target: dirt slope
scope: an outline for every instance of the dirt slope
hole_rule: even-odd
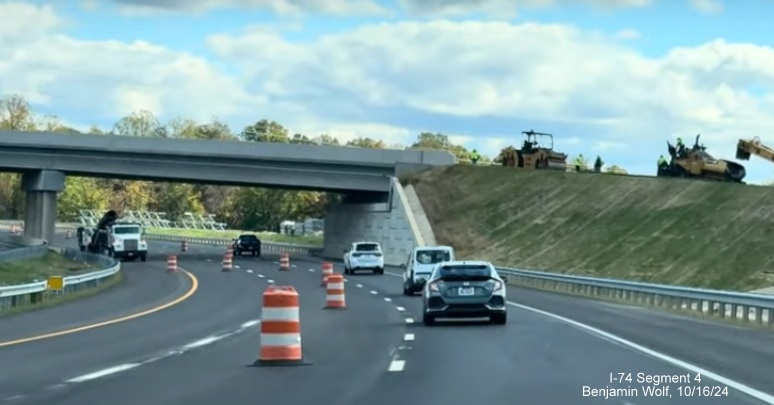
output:
[[[439,243],[453,245],[463,258],[484,258],[500,265],[531,269],[714,288],[746,290],[774,285],[774,188],[697,181],[523,170],[499,167],[456,166],[426,171],[404,180],[414,184]]]

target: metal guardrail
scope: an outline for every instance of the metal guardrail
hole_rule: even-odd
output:
[[[770,327],[774,326],[774,295],[713,290],[598,278],[507,268],[498,268],[499,272],[508,277],[508,282],[524,286],[574,294],[580,294],[620,301],[625,301],[660,307],[668,309],[698,313],[722,318],[755,323]]]
[[[21,306],[38,304],[48,299],[77,292],[96,287],[109,280],[120,272],[121,268],[120,261],[104,256],[83,253],[75,249],[63,248],[55,250],[67,258],[79,262],[90,263],[102,268],[101,270],[61,277],[61,289],[56,289],[54,285],[50,285],[50,280],[38,281],[31,283],[20,285],[0,286],[0,313]]]

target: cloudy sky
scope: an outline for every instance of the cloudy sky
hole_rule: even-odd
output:
[[[180,116],[203,120],[217,115],[237,130],[262,118],[278,120],[293,131],[313,135],[327,133],[344,138],[368,136],[408,145],[419,131],[435,131],[454,135],[453,140],[493,156],[504,145],[521,142],[521,131],[531,129],[555,134],[555,147],[571,155],[600,156],[609,164],[618,164],[633,173],[654,173],[657,156],[666,152],[665,142],[679,135],[689,141],[699,132],[712,155],[732,159],[737,138],[757,136],[774,145],[774,32],[769,21],[774,12],[774,0],[721,1],[717,0],[86,0],[56,1],[0,1],[0,95],[19,94],[31,101],[38,112],[56,115],[80,129],[95,124],[108,128],[122,116],[139,109],[152,110],[164,120]],[[746,163],[749,181],[774,180],[774,165],[755,158]]]

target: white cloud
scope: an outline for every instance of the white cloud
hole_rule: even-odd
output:
[[[372,0],[113,0],[125,13],[133,15],[144,15],[167,11],[196,12],[202,12],[213,9],[220,8],[266,9],[281,15],[299,15],[307,13],[321,13],[337,15],[374,15],[383,14],[388,11]]]
[[[691,6],[695,9],[701,12],[709,14],[720,14],[723,10],[723,3],[719,0],[690,0]]]
[[[624,29],[626,30],[621,30],[617,32],[616,31],[616,36],[621,39],[630,40],[639,39],[641,38],[641,34],[637,31],[632,29]]]
[[[461,15],[473,13],[481,13],[508,18],[516,14],[518,10],[573,5],[590,6],[599,9],[611,10],[629,8],[640,8],[650,6],[654,0],[398,0],[399,4],[410,13],[422,15]]]
[[[572,155],[606,148],[617,155],[602,158],[626,166],[628,161],[651,167],[665,140],[678,134],[687,139],[700,132],[713,155],[732,157],[736,138],[768,133],[774,122],[770,112],[774,106],[774,49],[760,46],[715,41],[693,48],[676,48],[661,59],[648,58],[629,48],[615,35],[606,37],[559,24],[552,25],[446,21],[386,23],[361,27],[300,42],[287,40],[280,29],[255,27],[237,35],[213,35],[207,43],[217,55],[217,66],[233,61],[239,73],[221,71],[202,58],[145,42],[83,41],[67,37],[61,29],[67,25],[48,8],[5,4],[0,5],[0,14],[17,16],[0,28],[0,94],[20,93],[39,105],[42,110],[76,122],[112,120],[140,107],[171,117],[179,115],[203,120],[217,114],[237,128],[262,118],[278,120],[296,133],[383,137],[387,143],[410,143],[420,130],[443,131],[427,121],[460,123],[457,129],[448,131],[468,146],[492,155],[505,145],[521,143],[520,131],[527,128],[557,133],[557,149]],[[494,120],[505,123],[496,130],[480,128]],[[751,89],[769,94],[763,97],[752,94]]]

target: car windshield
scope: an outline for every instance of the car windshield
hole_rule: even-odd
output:
[[[423,250],[416,253],[416,259],[417,263],[425,265],[430,264],[435,264],[451,260],[450,253],[448,250]]]
[[[137,234],[141,233],[140,228],[141,227],[135,226],[126,226],[124,227],[113,227],[113,233],[116,234]]]
[[[364,244],[360,244],[356,245],[356,251],[361,252],[377,252],[381,249],[379,249],[379,245],[374,243],[362,243]]]
[[[247,242],[253,242],[258,241],[257,237],[254,235],[241,235],[239,238],[240,241]]]
[[[491,271],[489,267],[485,265],[452,265],[450,266],[442,266],[438,271],[438,276],[445,280],[468,280],[487,279],[491,277]]]

